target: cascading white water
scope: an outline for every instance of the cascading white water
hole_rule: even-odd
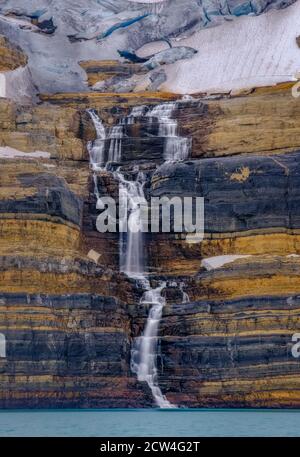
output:
[[[91,164],[94,171],[100,170],[106,167],[110,163],[118,163],[121,158],[121,152],[123,133],[123,125],[119,125],[113,126],[110,130],[108,135],[106,134],[106,130],[101,120],[94,110],[89,109],[88,112],[94,124],[97,136],[94,141],[89,141],[87,145]],[[105,152],[106,144],[106,140],[109,140],[109,148],[107,158]]]
[[[157,359],[158,331],[165,300],[161,293],[165,287],[165,283],[160,284],[157,288],[152,288],[146,276],[143,234],[141,230],[142,218],[142,204],[146,201],[144,191],[145,177],[137,168],[134,182],[127,179],[119,169],[112,173],[119,182],[119,194],[121,198],[127,198],[129,210],[127,216],[128,230],[124,234],[120,224],[120,271],[126,273],[129,277],[137,280],[146,289],[140,302],[143,306],[149,304],[151,307],[143,335],[136,339],[133,344],[131,366],[132,371],[137,374],[138,380],[147,382],[157,405],[161,408],[172,408],[176,406],[171,404],[162,393],[158,384],[157,373]],[[106,167],[107,163],[120,163],[123,132],[124,125],[134,123],[136,117],[147,117],[151,123],[155,117],[159,124],[159,136],[165,137],[164,152],[164,159],[168,161],[184,160],[188,157],[190,145],[188,139],[177,136],[178,127],[177,121],[171,118],[172,113],[176,107],[176,103],[166,103],[155,107],[150,112],[146,106],[135,107],[127,118],[123,118],[118,125],[111,129],[108,138],[110,142],[107,161],[104,160],[106,134],[104,126],[94,111],[88,111],[93,121],[97,134],[97,138],[93,143],[89,143],[88,148],[93,169],[95,170]],[[96,175],[94,173],[95,189],[95,195],[99,198]],[[183,291],[183,301],[189,300],[187,294]]]
[[[101,169],[105,163],[105,159],[104,155],[105,151],[105,145],[106,133],[105,128],[101,120],[98,116],[94,110],[87,110],[93,122],[96,132],[97,138],[93,141],[89,141],[87,144],[87,148],[89,153],[90,159],[90,163],[93,171],[94,189],[94,193],[98,201],[100,197],[98,186],[96,170],[97,171]]]
[[[121,125],[116,125],[111,128],[109,136],[110,142],[110,144],[108,156],[108,163],[117,163],[121,160],[123,131],[123,126]]]
[[[178,102],[171,102],[155,106],[147,115],[153,122],[153,118],[157,118],[159,125],[159,136],[165,138],[164,149],[164,160],[170,162],[186,160],[189,156],[191,145],[191,141],[189,138],[178,136],[178,124],[177,120],[171,118],[173,111],[178,107]]]
[[[126,233],[120,230],[120,270],[132,278],[141,279],[144,277],[144,248],[142,232],[139,230],[141,221],[141,208],[140,201],[145,199],[143,188],[145,182],[144,175],[140,172],[137,173],[137,177],[135,181],[127,180],[119,170],[112,173],[119,183],[119,195],[128,202],[129,211],[128,218],[128,229]],[[96,171],[106,168],[108,164],[120,162],[122,149],[123,127],[126,123],[125,118],[121,120],[119,124],[111,128],[109,132],[108,139],[110,140],[107,161],[105,161],[105,141],[107,138],[106,132],[102,122],[94,110],[88,110],[95,127],[97,137],[95,141],[88,143],[88,148],[91,164],[94,171],[94,184],[96,199],[100,197],[98,188]]]
[[[126,180],[122,174],[118,171],[117,175],[119,180],[119,193],[122,199],[127,199],[129,208],[128,221],[128,228],[126,233],[120,233],[120,270],[132,278],[140,279],[144,279],[145,275],[145,258],[143,238],[143,234],[141,230],[141,219],[142,203],[145,202],[144,188],[145,180],[143,173],[139,172],[138,173],[135,181]]]
[[[182,303],[189,303],[190,301],[189,295],[184,291],[182,291],[183,296]]]
[[[131,370],[136,373],[139,381],[145,381],[149,386],[156,404],[161,408],[175,408],[176,406],[169,402],[162,392],[158,384],[157,375],[157,355],[158,329],[162,315],[162,311],[165,304],[165,300],[161,293],[166,284],[162,283],[158,288],[150,288],[144,294],[140,303],[144,305],[147,304],[151,306],[145,329],[143,335],[135,340],[132,351],[131,366]]]
[[[145,114],[148,110],[148,107],[144,105],[141,105],[133,107],[131,113],[130,112],[129,118],[133,119],[137,117],[141,117],[145,115]]]
[[[105,147],[106,133],[105,128],[101,120],[98,116],[94,110],[89,109],[88,112],[94,124],[97,136],[96,140],[88,142],[87,146],[90,157],[90,162],[94,171],[101,169],[105,164]]]

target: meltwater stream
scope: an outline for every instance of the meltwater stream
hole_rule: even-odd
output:
[[[125,273],[128,277],[137,279],[145,282],[145,258],[143,234],[141,230],[141,225],[142,219],[141,215],[142,207],[142,202],[146,202],[144,192],[145,177],[143,173],[136,169],[137,176],[133,182],[125,179],[121,172],[116,172],[116,175],[119,181],[119,194],[123,201],[128,201],[129,212],[127,215],[127,219],[128,228],[127,232],[123,232],[120,226],[120,271]]]
[[[145,291],[140,301],[141,304],[150,306],[149,316],[142,336],[136,338],[133,344],[131,362],[131,369],[136,374],[139,381],[147,382],[157,406],[161,408],[172,408],[177,407],[170,403],[163,394],[158,384],[157,373],[157,359],[158,331],[165,299],[161,294],[167,283],[162,282],[158,287],[152,288],[147,278],[143,234],[141,230],[142,218],[142,202],[146,201],[144,191],[145,175],[135,166],[135,180],[127,180],[120,168],[112,173],[119,183],[119,195],[128,201],[127,232],[123,232],[120,225],[120,271],[124,272],[127,276],[140,282]],[[173,112],[177,105],[171,102],[156,106],[151,110],[144,106],[135,107],[129,116],[120,120],[119,124],[111,128],[107,135],[103,124],[94,110],[87,110],[94,124],[97,134],[96,140],[88,143],[91,165],[94,173],[95,193],[96,199],[100,198],[97,182],[96,170],[107,169],[108,164],[120,163],[121,159],[122,138],[124,134],[124,125],[133,124],[138,117],[143,117],[149,122],[159,122],[158,136],[164,137],[164,161],[171,161],[185,160],[188,156],[190,147],[189,139],[178,136],[178,131],[177,121],[171,118]],[[105,150],[105,142],[109,138],[108,154]],[[187,296],[183,294],[185,302]]]

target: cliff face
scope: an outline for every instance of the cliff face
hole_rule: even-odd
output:
[[[23,293],[1,293],[1,327],[5,326],[5,334],[7,341],[7,359],[0,358],[1,387],[0,402],[2,408],[69,407],[140,407],[147,397],[143,395],[143,388],[131,375],[129,367],[130,345],[130,323],[129,318],[123,307],[117,300],[94,293],[76,294],[70,290],[66,296],[61,292],[57,295],[47,293],[47,295]],[[39,291],[44,288],[40,284]]]
[[[173,304],[165,307],[160,329],[161,338],[158,361],[159,371],[159,384],[168,399],[176,404],[192,407],[285,407],[299,407],[299,362],[291,356],[291,335],[295,330],[299,332],[299,301],[297,296],[285,295],[249,296],[245,298],[241,284],[240,298],[232,299],[202,300],[186,304]],[[145,315],[141,312],[134,314],[135,322],[142,322]]]
[[[183,163],[163,163],[163,141],[159,136],[158,125],[139,121],[126,127],[126,135],[122,141],[122,164],[129,169],[138,164],[147,172],[147,196],[203,196],[205,204],[205,239],[201,242],[191,242],[186,234],[147,234],[148,263],[154,280],[168,280],[164,294],[167,300],[161,323],[158,362],[159,384],[168,399],[178,405],[197,407],[205,406],[300,407],[299,362],[291,355],[292,335],[299,330],[300,249],[299,226],[299,170],[298,151],[300,143],[299,106],[291,96],[289,84],[237,96],[205,97],[183,101],[174,112],[181,134],[193,138],[192,158]],[[152,400],[147,384],[138,382],[129,368],[133,338],[141,335],[148,315],[148,306],[137,305],[142,292],[136,283],[119,272],[119,243],[117,234],[100,234],[94,224],[98,214],[86,145],[96,134],[85,108],[92,107],[98,111],[107,126],[114,125],[136,105],[152,105],[174,99],[171,94],[145,94],[138,96],[71,94],[44,97],[43,103],[38,106],[22,107],[2,98],[1,135],[2,146],[1,153],[0,328],[6,339],[6,357],[0,357],[1,407],[132,407],[151,406]],[[117,195],[118,186],[109,172],[97,172],[97,179],[101,195]],[[209,258],[228,255],[213,267],[209,269]],[[183,303],[179,283],[183,283],[190,302]]]
[[[160,105],[178,100],[178,95],[167,91],[187,63],[201,66],[190,46],[174,46],[175,39],[184,39],[226,19],[256,15],[283,8],[293,2],[262,1],[247,3],[235,0],[226,2],[164,1],[159,5],[124,1],[90,1],[86,15],[86,2],[30,2],[6,0],[0,9],[0,298],[0,407],[148,407],[154,405],[151,391],[146,383],[138,381],[130,366],[134,342],[144,331],[150,305],[139,303],[144,291],[143,284],[120,272],[120,241],[118,233],[100,233],[96,226],[98,211],[95,183],[101,197],[118,197],[119,181],[109,169],[92,170],[89,161],[90,142],[96,140],[106,161],[114,144],[118,144],[121,152],[112,168],[121,167],[124,176],[137,179],[137,166],[144,176],[143,190],[148,201],[153,197],[204,197],[204,239],[200,242],[190,233],[148,233],[144,235],[145,258],[152,287],[166,281],[162,294],[166,300],[159,329],[159,344],[157,360],[158,384],[168,400],[179,406],[202,407],[300,407],[299,359],[292,356],[292,335],[300,331],[300,164],[300,102],[291,94],[295,82],[290,82],[294,59],[285,65],[285,82],[274,86],[185,96],[172,106],[171,119],[163,109],[159,115],[170,120],[165,129],[175,127],[190,155],[179,162],[166,160],[166,132],[161,126],[159,117],[147,115]],[[99,116],[108,135],[100,140],[88,110]],[[157,40],[173,47],[166,49],[139,48]],[[286,12],[275,12],[279,24]],[[274,80],[282,80],[277,65]],[[118,49],[127,60],[121,62]]]
[[[299,330],[299,300],[291,293],[282,297],[282,291],[287,290],[283,284],[278,292],[271,291],[271,286],[266,290],[252,291],[247,298],[240,276],[236,275],[235,283],[240,283],[239,299],[225,300],[219,296],[217,301],[205,300],[196,302],[185,306],[173,305],[166,309],[161,331],[164,335],[161,342],[162,359],[160,385],[171,399],[187,406],[250,407],[299,407],[299,362],[291,356],[291,333]],[[256,268],[263,268],[260,263]]]

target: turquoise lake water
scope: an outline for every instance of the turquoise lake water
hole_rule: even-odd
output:
[[[187,436],[194,437],[205,436],[209,437],[242,436],[246,437],[253,436],[300,436],[300,411],[264,410],[176,410],[169,411],[162,410],[52,410],[0,411],[0,437],[28,436],[35,437],[49,436],[62,437],[149,437],[153,436],[160,437],[182,437]]]

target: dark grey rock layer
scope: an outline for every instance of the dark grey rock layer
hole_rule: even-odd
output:
[[[153,174],[150,195],[155,197],[166,196],[194,196],[204,197],[205,213],[205,231],[210,233],[235,232],[260,228],[272,228],[283,227],[295,229],[300,227],[300,174],[299,153],[265,157],[259,156],[245,156],[210,159],[173,164],[164,164]]]

